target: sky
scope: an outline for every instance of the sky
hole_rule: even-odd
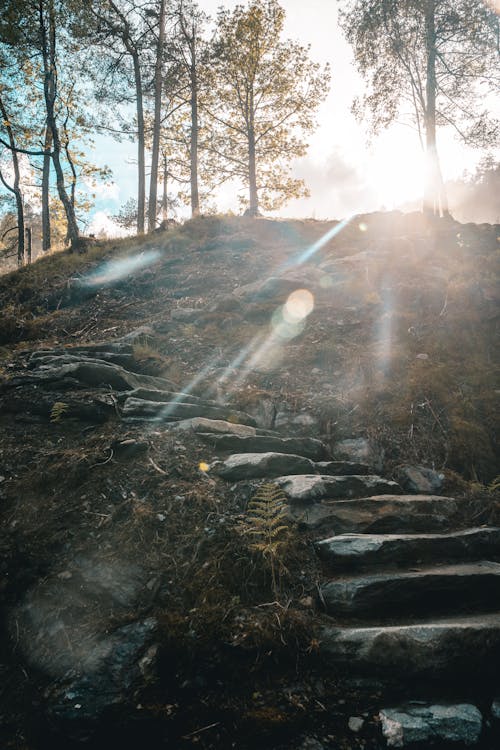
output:
[[[279,211],[280,216],[309,217],[319,219],[338,219],[356,213],[395,208],[403,202],[417,200],[422,193],[423,177],[423,161],[416,131],[405,125],[395,125],[371,142],[367,132],[367,126],[357,122],[351,112],[352,99],[363,92],[363,81],[356,71],[350,47],[344,38],[337,22],[338,6],[336,0],[280,0],[286,12],[285,36],[310,45],[310,57],[317,62],[330,64],[332,77],[331,91],[318,112],[318,128],[309,139],[310,145],[306,156],[293,162],[293,175],[304,179],[311,194],[309,198],[292,201]],[[96,141],[95,162],[110,165],[114,176],[113,184],[101,188],[96,206],[97,210],[90,231],[98,231],[102,227],[111,229],[108,219],[136,190],[135,145],[127,142],[120,143],[101,138]],[[451,179],[461,176],[465,169],[473,169],[479,154],[463,147],[449,133],[441,132],[438,136],[444,179]],[[239,211],[234,186],[225,186],[217,196],[217,204],[220,211]],[[220,0],[199,0],[200,7],[213,16],[221,4]],[[230,9],[238,4],[237,0],[225,0],[224,5]]]

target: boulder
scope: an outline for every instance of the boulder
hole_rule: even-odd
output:
[[[442,490],[444,483],[445,475],[427,467],[415,465],[404,465],[398,467],[395,473],[395,479],[403,488],[406,492],[414,492],[420,494],[424,493],[435,494]]]
[[[234,454],[225,460],[212,463],[210,467],[211,472],[229,481],[236,481],[255,478],[273,478],[281,475],[285,472],[289,474],[314,471],[314,465],[311,460],[297,455],[280,453],[266,452],[264,453],[248,453]]]
[[[395,482],[373,475],[367,475],[363,476],[357,475],[346,476],[310,475],[286,476],[278,477],[275,481],[287,494],[292,502],[314,502],[327,498],[339,498],[360,497],[369,494],[382,494],[387,493],[396,494],[402,491]]]
[[[383,452],[376,447],[368,439],[360,437],[347,439],[335,442],[332,448],[333,459],[365,463],[374,467],[378,470],[382,469],[384,457]]]
[[[416,743],[433,743],[437,741],[452,742],[460,742],[468,746],[476,744],[479,739],[482,728],[482,715],[478,708],[471,704],[459,704],[447,705],[413,702],[400,707],[384,709],[379,714],[383,734],[387,742],[388,747],[400,748],[410,746]]]
[[[100,658],[94,669],[83,673],[69,673],[69,679],[66,677],[53,683],[46,694],[48,713],[62,725],[67,736],[77,739],[86,739],[104,714],[112,708],[128,709],[144,689],[156,679],[158,667],[157,624],[155,618],[146,618],[120,627],[105,636],[100,645]]]

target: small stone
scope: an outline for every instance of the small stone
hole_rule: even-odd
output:
[[[351,731],[357,733],[361,731],[364,725],[364,718],[357,716],[351,716],[348,721],[348,726]]]
[[[64,571],[63,571],[57,575],[57,578],[61,580],[68,580],[72,578],[72,574],[70,571],[66,570]]]
[[[166,520],[166,516],[164,514],[160,513],[157,514],[157,519],[161,522],[165,521]]]
[[[445,705],[429,704],[414,702],[401,707],[382,710],[379,715],[381,721],[383,734],[386,739],[388,747],[404,747],[416,743],[425,743],[431,740],[442,740],[446,742],[461,742],[467,745],[473,745],[478,741],[482,727],[482,716],[480,712],[475,706],[468,704]]]
[[[426,353],[420,353],[416,355],[416,359],[423,360],[427,360],[429,359],[429,355]]]

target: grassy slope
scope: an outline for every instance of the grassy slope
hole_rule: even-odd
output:
[[[30,587],[50,586],[74,555],[94,555],[121,570],[145,565],[152,580],[161,580],[153,610],[163,623],[170,684],[149,698],[140,717],[167,723],[175,747],[191,747],[191,740],[180,740],[198,728],[218,721],[219,740],[201,734],[202,747],[229,747],[236,736],[239,747],[273,747],[304,730],[338,733],[340,747],[352,748],[343,717],[331,719],[338,695],[336,676],[321,676],[322,692],[315,693],[318,676],[304,669],[314,655],[315,633],[308,596],[314,598],[318,571],[308,541],[295,538],[287,550],[281,604],[269,606],[274,597],[263,561],[246,553],[232,525],[242,509],[221,482],[210,484],[198,470],[199,461],[210,460],[204,445],[159,430],[121,423],[115,418],[91,428],[71,419],[50,423],[50,395],[23,389],[9,396],[9,413],[0,413],[2,497],[0,547],[4,576],[0,600],[10,610]],[[306,412],[318,418],[316,430],[326,440],[367,434],[386,451],[386,474],[405,459],[452,469],[464,478],[490,482],[497,472],[498,370],[493,356],[498,309],[494,280],[498,262],[498,227],[425,224],[420,216],[391,214],[360,217],[295,271],[297,286],[314,288],[315,305],[302,334],[272,349],[272,357],[256,360],[243,379],[237,370],[225,382],[233,403],[250,410],[266,401],[292,413]],[[153,328],[135,354],[144,372],[163,373],[184,388],[212,360],[212,370],[197,382],[197,393],[212,392],[216,375],[257,335],[269,332],[269,319],[288,293],[242,305],[232,294],[235,287],[270,277],[335,225],[331,223],[206,218],[191,222],[174,232],[95,246],[86,254],[52,256],[0,280],[0,367],[5,378],[22,366],[25,350],[113,338],[144,324]],[[9,719],[0,735],[5,747],[37,748],[26,690],[34,701],[46,685],[45,678],[31,671],[28,686],[14,654],[5,660],[3,699]],[[74,281],[152,249],[160,255],[147,266],[90,292]],[[148,450],[132,457],[109,451],[120,437],[146,442]],[[199,308],[200,316],[187,323],[170,317],[177,308]],[[104,628],[98,610],[86,612],[82,628]],[[151,611],[150,590],[145,589],[139,612]],[[119,622],[139,616],[133,611],[119,615]],[[359,696],[354,694],[352,710],[360,713]],[[304,670],[297,686],[296,668]]]
[[[387,214],[362,217],[349,225],[306,263],[296,268],[297,286],[306,286],[321,263],[325,288],[315,289],[315,307],[302,334],[284,345],[274,362],[259,362],[232,395],[243,407],[264,392],[279,405],[322,415],[322,431],[336,437],[352,434],[370,434],[382,444],[391,463],[407,459],[424,461],[456,470],[468,479],[492,480],[500,460],[495,450],[498,413],[497,368],[493,357],[499,295],[495,284],[498,268],[498,233],[495,227],[438,223],[428,228],[418,215]],[[321,222],[282,222],[208,218],[189,223],[179,231],[98,246],[85,255],[58,254],[0,280],[0,339],[4,362],[10,358],[12,348],[41,347],[56,341],[67,344],[113,337],[139,325],[151,325],[155,331],[152,355],[158,369],[185,386],[216,352],[220,355],[216,365],[223,368],[256,335],[268,329],[270,316],[287,294],[243,308],[229,296],[235,287],[271,276],[333,225]],[[75,280],[112,259],[132,257],[152,249],[160,251],[159,260],[88,296],[74,288]],[[170,313],[176,307],[193,307],[205,310],[196,324],[171,322]],[[362,221],[369,230],[358,230]]]

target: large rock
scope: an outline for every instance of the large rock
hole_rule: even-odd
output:
[[[442,490],[444,484],[445,476],[442,472],[438,472],[428,467],[414,465],[404,465],[398,467],[395,477],[404,490],[409,492],[434,494]]]
[[[157,622],[153,617],[128,624],[113,631],[104,637],[100,645],[100,657],[93,670],[76,674],[71,672],[63,680],[53,682],[46,695],[49,714],[63,724],[66,733],[74,739],[84,739],[88,737],[95,725],[109,709],[120,707],[124,709],[129,708],[141,693],[157,676],[158,646],[155,641],[157,634]]]
[[[461,679],[482,684],[489,679],[496,679],[500,654],[500,613],[487,615],[471,616],[404,625],[360,627],[342,627],[324,626],[319,635],[321,656],[326,660],[331,660],[334,666],[347,668],[350,674],[376,674],[383,678],[394,677],[405,679],[417,676],[438,681]]]
[[[360,497],[369,494],[384,494],[388,493],[395,494],[401,492],[401,488],[394,482],[375,475],[354,475],[346,476],[314,475],[286,476],[278,477],[275,481],[287,494],[292,502],[315,502],[327,498],[339,498]]]
[[[297,455],[280,453],[268,452],[264,453],[250,453],[234,454],[225,460],[212,463],[210,467],[211,472],[230,481],[236,481],[255,478],[272,478],[282,475],[285,471],[287,474],[309,472],[314,470],[314,463],[309,459]]]
[[[400,748],[410,746],[416,743],[429,743],[433,744],[437,741],[460,742],[466,745],[473,745],[478,742],[482,728],[482,716],[478,708],[470,704],[461,704],[445,705],[414,702],[400,707],[384,709],[379,714],[383,734],[387,742],[388,747]]]
[[[180,401],[162,402],[131,398],[126,398],[122,408],[122,416],[127,419],[151,420],[157,422],[179,420],[196,417],[208,417],[253,425],[255,420],[247,414],[234,410],[229,407],[210,406],[202,403],[185,403]]]
[[[282,438],[268,435],[243,436],[231,434],[219,435],[211,433],[198,433],[199,437],[211,444],[214,449],[219,452],[244,453],[255,453],[274,452],[298,455],[315,460],[321,460],[325,455],[326,450],[322,442],[314,438],[299,437]]]
[[[446,534],[344,534],[321,540],[315,544],[317,554],[321,558],[337,566],[375,565],[387,563],[399,564],[405,562],[415,563],[440,560],[469,560],[500,557],[500,529],[493,527],[488,528],[474,528]]]
[[[7,382],[7,385],[14,386],[31,384],[64,387],[65,381],[92,387],[107,387],[119,391],[124,391],[142,387],[150,389],[167,390],[173,390],[174,384],[165,378],[133,373],[118,365],[98,360],[84,359],[75,361],[71,356],[68,360],[65,354],[60,357],[56,357],[48,364],[39,366],[28,374],[16,377]]]
[[[500,564],[491,562],[476,562],[451,565],[438,565],[428,568],[405,570],[390,570],[386,572],[362,575],[344,579],[336,579],[321,586],[321,598],[328,613],[355,616],[400,617],[407,614],[446,613],[475,610],[487,611],[498,606],[500,599]]]
[[[423,533],[446,532],[451,528],[463,526],[470,508],[470,502],[466,499],[458,499],[441,496],[415,495],[381,495],[348,500],[325,501],[313,504],[301,503],[292,504],[289,509],[290,518],[306,528],[332,534],[353,533],[394,533],[399,534],[425,532]],[[491,512],[491,501],[485,500],[476,507],[478,515],[476,522],[480,522],[482,517],[486,519]]]

